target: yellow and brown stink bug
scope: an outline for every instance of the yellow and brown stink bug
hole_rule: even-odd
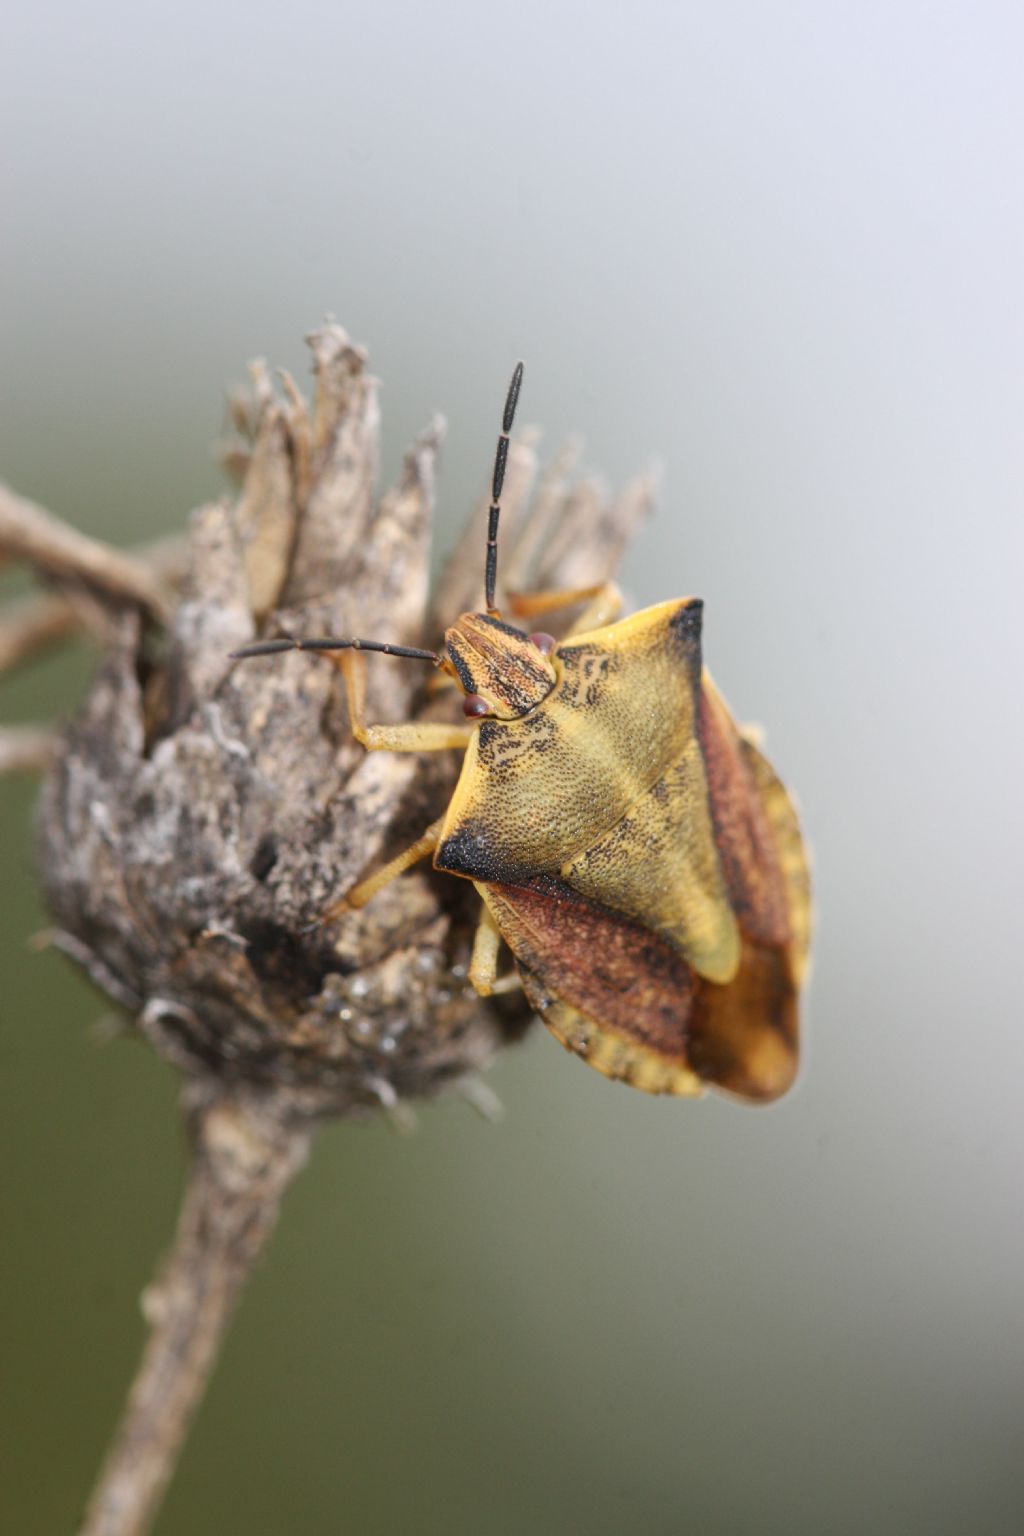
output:
[[[563,640],[505,623],[495,603],[497,532],[506,457],[522,376],[519,364],[508,391],[493,476],[486,563],[486,613],[464,613],[446,633],[442,653],[357,639],[280,639],[250,645],[233,654],[246,658],[293,649],[338,652],[355,736],[370,750],[425,751],[464,747],[462,771],[447,811],[410,848],[351,890],[339,905],[358,907],[414,862],[431,854],[435,868],[472,880],[483,902],[469,974],[480,995],[504,989],[516,976],[496,980],[500,941],[507,943],[527,998],[557,1039],[599,1071],[650,1092],[696,1095],[708,1084],[753,1102],[771,1100],[785,1092],[795,1076],[798,1046],[797,996],[806,967],[810,920],[807,862],[797,818],[787,793],[753,740],[738,729],[701,663],[702,601],[694,598],[664,602],[615,623],[622,601],[613,584],[585,591],[540,593],[513,598],[512,611],[526,619],[584,600],[588,607]],[[365,725],[365,650],[431,661],[463,690],[465,724]]]

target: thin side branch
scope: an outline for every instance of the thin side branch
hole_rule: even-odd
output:
[[[63,638],[75,629],[78,621],[75,610],[65,598],[48,594],[29,598],[0,610],[0,673],[5,672]]]
[[[0,776],[21,773],[42,773],[48,768],[59,738],[59,732],[46,726],[22,726],[0,727]]]
[[[6,673],[80,630],[90,631],[105,639],[108,631],[107,611],[77,583],[59,592],[44,592],[0,607],[0,674]],[[144,564],[158,581],[176,585],[180,582],[184,563],[184,541],[178,538],[164,538],[138,546],[128,552],[128,557]]]
[[[108,599],[138,604],[154,617],[165,621],[168,613],[168,599],[162,582],[142,561],[79,532],[41,507],[0,484],[0,553],[32,564],[46,575],[82,583]]]
[[[272,1100],[242,1102],[220,1099],[204,1104],[193,1116],[194,1153],[173,1247],[157,1282],[143,1294],[143,1311],[152,1330],[119,1428],[85,1516],[80,1536],[142,1536],[148,1531],[173,1471],[193,1414],[200,1401],[242,1287],[272,1231],[286,1186],[306,1161],[310,1136],[308,1128],[287,1125]]]

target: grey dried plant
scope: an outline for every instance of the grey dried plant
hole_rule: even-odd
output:
[[[254,364],[249,389],[232,399],[233,435],[222,455],[240,491],[193,513],[187,536],[128,554],[92,541],[16,494],[0,487],[0,556],[30,563],[47,592],[0,614],[0,667],[10,667],[85,624],[100,636],[103,659],[72,724],[60,733],[36,725],[0,729],[0,768],[46,770],[37,815],[38,867],[54,926],[49,935],[179,1071],[193,1160],[171,1254],[142,1300],[150,1336],[118,1430],[85,1517],[82,1536],[140,1536],[152,1523],[242,1284],[271,1232],[284,1190],[305,1161],[316,1126],[335,1117],[384,1112],[401,1122],[413,1101],[453,1084],[486,1109],[480,1071],[529,1021],[521,996],[481,1002],[465,981],[475,906],[468,883],[419,868],[388,886],[363,910],[317,920],[363,874],[407,843],[442,812],[459,768],[458,754],[367,754],[352,738],[336,671],[299,652],[256,665],[231,662],[228,652],[264,634],[354,634],[430,646],[459,612],[481,606],[487,502],[481,502],[428,600],[429,544],[442,421],[432,423],[407,453],[398,485],[378,499],[379,398],[364,352],[331,323],[310,336],[316,389],[308,405],[291,378]],[[512,442],[503,511],[503,560],[507,585],[571,588],[605,581],[652,496],[648,476],[611,501],[593,480],[574,480],[576,450],[571,445],[539,479],[532,433]],[[433,694],[416,666],[372,658],[366,707],[369,719],[451,718],[452,698]]]

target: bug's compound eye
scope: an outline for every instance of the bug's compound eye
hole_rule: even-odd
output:
[[[555,648],[557,643],[555,637],[545,632],[534,632],[529,635],[530,642],[545,656],[549,656]]]
[[[463,713],[468,718],[478,718],[491,713],[491,707],[483,697],[478,694],[472,693],[465,696],[463,702]]]

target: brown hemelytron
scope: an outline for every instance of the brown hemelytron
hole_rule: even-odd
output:
[[[464,748],[462,772],[446,813],[407,850],[348,892],[340,906],[358,907],[417,860],[431,855],[436,868],[472,880],[483,902],[469,977],[482,996],[520,981],[531,1004],[562,1044],[603,1073],[650,1092],[696,1095],[709,1085],[754,1102],[778,1098],[793,1082],[798,1060],[798,994],[806,971],[810,932],[810,896],[806,855],[793,803],[752,737],[738,728],[702,664],[702,602],[693,598],[664,602],[620,621],[621,598],[615,586],[514,596],[507,607],[526,620],[583,603],[582,615],[560,640],[509,625],[496,607],[498,531],[505,465],[523,371],[519,363],[508,391],[493,475],[486,558],[486,613],[464,613],[446,633],[441,652],[350,638],[274,639],[233,653],[242,659],[296,648],[330,653],[344,676],[354,734],[368,749],[415,752]],[[432,662],[464,695],[464,722],[366,725],[363,650]],[[514,958],[515,972],[496,979],[502,940]]]

